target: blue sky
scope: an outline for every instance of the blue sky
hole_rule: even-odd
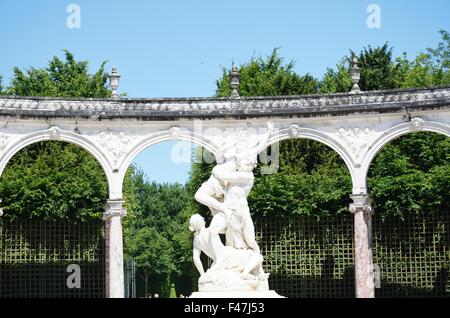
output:
[[[43,67],[52,55],[61,55],[61,49],[70,49],[77,59],[89,60],[94,72],[102,61],[108,60],[107,69],[116,64],[122,76],[119,92],[127,92],[130,97],[155,97],[210,96],[214,94],[216,80],[221,76],[222,66],[229,67],[232,61],[243,63],[252,56],[267,55],[275,47],[281,47],[280,53],[288,60],[296,60],[296,71],[320,77],[328,67],[332,67],[351,49],[358,51],[365,45],[377,46],[387,41],[394,47],[394,54],[399,55],[404,51],[413,56],[426,47],[435,46],[439,40],[438,29],[450,30],[450,0],[415,1],[411,0],[381,1],[347,0],[343,1],[221,0],[214,1],[186,0],[143,1],[81,0],[66,1],[62,0],[0,0],[0,73],[7,84],[12,74],[12,67]],[[175,164],[170,161],[170,154],[173,143],[164,143],[145,150],[135,161],[146,171],[150,179],[163,182],[186,181],[190,164]],[[381,29],[371,29],[366,26],[367,8],[371,4],[378,4],[381,10]],[[66,11],[68,4],[78,4],[81,10],[81,28],[67,28],[66,20],[69,15]]]

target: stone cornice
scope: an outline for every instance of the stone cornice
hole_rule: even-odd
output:
[[[175,118],[253,117],[260,116],[297,116],[301,117],[322,116],[335,116],[354,113],[374,113],[396,112],[408,110],[450,107],[450,87],[395,90],[365,92],[358,94],[327,94],[292,96],[265,97],[217,98],[167,98],[153,99],[133,98],[111,99],[61,98],[0,96],[0,116],[29,117],[56,117],[98,119],[131,118],[166,120],[171,120]]]

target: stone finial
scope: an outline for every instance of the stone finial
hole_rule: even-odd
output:
[[[118,74],[116,66],[114,66],[113,65],[111,74],[108,75],[109,83],[110,81],[110,86],[112,90],[112,97],[114,98],[118,98],[119,95],[118,94],[117,90],[119,86],[119,80],[121,76],[122,75]]]
[[[239,83],[240,75],[238,69],[234,63],[232,66],[232,69],[230,73],[230,80],[232,92],[231,93],[231,97],[236,98],[240,97],[239,96]]]
[[[352,61],[352,66],[350,70],[351,79],[353,84],[353,86],[350,92],[352,94],[360,93],[361,91],[359,84],[361,72],[361,68],[359,67],[358,66],[358,60],[355,56]]]

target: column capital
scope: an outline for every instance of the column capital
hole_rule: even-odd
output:
[[[371,205],[373,201],[370,195],[366,193],[361,193],[359,194],[351,194],[350,197],[353,201],[354,202],[349,205],[349,208],[350,212],[354,213],[359,212],[364,212],[372,214],[375,214]]]
[[[125,201],[123,200],[107,200],[107,202],[105,205],[105,211],[103,215],[103,220],[105,220],[109,219],[113,217],[124,217],[126,214],[126,210],[123,206],[123,205]]]

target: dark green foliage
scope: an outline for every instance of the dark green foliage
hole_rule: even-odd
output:
[[[420,132],[402,137],[388,144],[376,157],[369,172],[368,184],[370,192],[373,196],[376,213],[385,217],[392,215],[402,217],[409,215],[421,215],[425,216],[430,213],[437,214],[450,210],[450,181],[448,177],[450,173],[450,141],[448,137],[437,134]]]
[[[349,70],[350,67],[347,58],[344,58],[336,67],[337,69],[328,68],[322,79],[320,83],[319,89],[320,93],[339,93],[348,92],[351,90],[352,84],[351,78]]]
[[[270,55],[265,59],[261,58],[253,58],[239,68],[240,76],[240,81],[239,92],[241,96],[268,96],[291,95],[311,94],[317,92],[319,84],[317,80],[308,74],[301,76],[297,74],[293,71],[294,65],[294,61],[284,64],[282,59],[278,53],[278,49],[274,49]],[[231,92],[229,74],[229,70],[224,68],[222,78],[216,82],[217,87],[216,92],[217,96],[230,96]]]
[[[443,40],[436,49],[427,49],[428,54],[420,54],[416,60],[410,62],[405,56],[394,63],[391,49],[387,44],[376,48],[366,47],[358,54],[352,52],[339,63],[336,70],[328,69],[321,81],[313,86],[301,84],[304,77],[294,74],[292,61],[285,66],[276,49],[265,59],[253,59],[240,66],[241,84],[240,94],[244,96],[253,95],[295,95],[319,91],[325,93],[348,92],[351,86],[349,71],[351,58],[357,54],[362,71],[361,86],[363,90],[374,90],[407,87],[450,84],[449,75],[450,44],[448,32],[441,31]],[[249,197],[252,212],[256,215],[312,215],[319,217],[347,212],[350,200],[348,195],[351,191],[351,179],[345,164],[334,151],[317,142],[308,140],[289,140],[280,143],[280,159],[278,173],[271,175],[261,175],[259,165],[255,170],[255,184]],[[385,217],[391,215],[402,216],[410,214],[437,213],[441,211],[449,211],[449,168],[449,139],[429,132],[405,136],[386,146],[376,158],[370,170],[369,183],[370,192],[374,196],[376,212]],[[209,177],[212,165],[204,163],[195,163],[192,168],[188,191],[193,195],[200,185]],[[224,71],[222,78],[217,83],[217,95],[222,96],[230,95],[228,74]],[[208,211],[193,202],[194,209],[208,215]],[[278,83],[297,83],[298,85],[278,85]],[[284,80],[275,82],[275,78]]]
[[[111,93],[107,86],[107,74],[104,70],[104,66],[106,62],[103,62],[98,71],[92,75],[88,73],[88,61],[82,61],[77,62],[74,58],[73,54],[66,50],[64,50],[66,60],[64,61],[55,56],[50,61],[46,68],[39,69],[33,68],[23,71],[18,68],[14,68],[14,75],[7,93],[20,96],[50,96],[73,97],[109,97]]]
[[[181,274],[187,274],[192,275],[192,265],[191,258],[192,242],[187,223],[188,217],[186,210],[190,197],[184,186],[179,184],[160,184],[147,182],[145,176],[142,171],[132,167],[129,172],[130,176],[130,181],[133,185],[135,198],[134,215],[132,220],[126,220],[125,243],[125,256],[136,260],[137,270],[143,281],[150,285],[144,286],[144,290],[156,292],[162,296],[168,296],[167,282],[173,280]]]
[[[439,42],[437,48],[427,48],[427,51],[431,59],[434,66],[437,70],[441,69],[443,73],[448,72],[450,69],[450,33],[442,29],[438,32],[441,34],[442,40],[443,41]]]
[[[103,207],[107,197],[107,184],[105,175],[97,161],[88,153],[75,145],[56,142],[41,142],[28,146],[17,153],[7,165],[0,180],[0,196],[5,213],[5,217],[11,219],[26,218],[67,219],[74,221],[101,218]],[[65,51],[65,62],[57,57],[53,57],[46,68],[39,69],[33,68],[25,71],[15,68],[11,84],[4,93],[25,96],[103,97],[111,96],[107,85],[107,75],[104,71],[104,62],[96,73],[92,75],[88,73],[88,61],[77,62],[69,51]]]
[[[351,180],[347,169],[341,158],[333,151],[320,143],[308,140],[294,140],[280,142],[280,160],[278,172],[274,174],[261,174],[259,167],[255,170],[255,184],[249,196],[249,202],[255,215],[281,216],[296,215],[313,215],[317,217],[321,217],[336,213],[348,213],[349,193],[351,189]]]
[[[49,141],[36,143],[21,150],[11,159],[3,173],[0,184],[0,197],[3,198],[4,218],[11,220],[17,219],[41,218],[46,220],[59,219],[67,219],[73,221],[101,218],[104,203],[107,196],[107,183],[103,171],[97,161],[83,149],[67,143]]]
[[[268,175],[261,175],[259,165],[255,170],[255,184],[249,197],[252,213],[256,215],[277,215],[281,216],[301,214],[321,216],[346,211],[348,206],[351,183],[347,168],[344,163],[334,151],[322,144],[314,141],[301,139],[283,141],[280,145],[280,167],[276,174]],[[327,87],[307,74],[303,76],[295,74],[293,70],[294,61],[284,64],[276,49],[266,59],[254,58],[240,67],[240,92],[241,96],[266,95],[276,96],[283,95],[299,95],[319,92],[319,86],[322,91]],[[193,165],[188,189],[193,193],[209,176],[209,172],[212,166],[204,163],[198,163]],[[223,76],[217,83],[217,95],[221,96],[230,95],[228,73],[224,70]],[[330,80],[328,86],[339,89],[332,85],[340,85],[340,80]],[[343,77],[344,68],[336,76]],[[199,211],[207,214],[202,206]],[[330,76],[336,75],[330,69]]]
[[[390,48],[386,42],[383,46],[375,48],[369,47],[363,49],[358,56],[358,63],[361,70],[360,88],[364,91],[391,89],[396,88],[396,74],[398,71],[398,65],[392,64],[392,48]],[[351,51],[351,59],[357,54]]]
[[[322,169],[311,174],[305,173],[288,173],[281,171],[275,174],[269,175],[263,175],[258,178],[249,197],[249,202],[251,206],[253,214],[258,215],[278,216],[299,215],[314,215],[318,217],[322,217],[337,213],[348,213],[349,195],[349,191],[351,188],[351,181],[347,171],[329,170],[330,174],[325,174],[325,169]]]
[[[348,92],[351,87],[351,79],[349,71],[353,57],[358,57],[358,64],[361,69],[361,79],[359,85],[363,91],[402,88],[429,87],[446,85],[450,85],[450,36],[447,31],[441,30],[442,41],[438,43],[437,48],[427,48],[425,52],[421,52],[412,60],[408,59],[406,53],[394,60],[392,53],[393,49],[386,43],[380,47],[373,48],[369,46],[358,53],[351,51],[349,56],[344,57],[340,63],[336,66],[336,70],[328,68],[319,84],[319,92],[326,93]]]

